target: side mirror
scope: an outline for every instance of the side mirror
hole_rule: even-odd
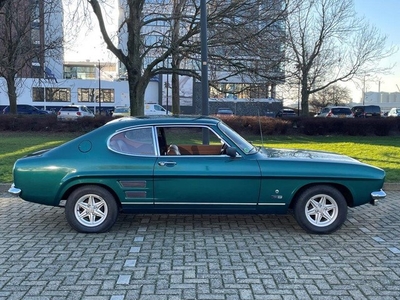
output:
[[[225,153],[229,156],[233,158],[236,157],[237,152],[235,148],[233,147],[228,147],[225,151]]]

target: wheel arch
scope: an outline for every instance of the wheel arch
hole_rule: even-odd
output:
[[[306,190],[311,187],[317,186],[320,185],[330,186],[337,189],[343,196],[345,199],[348,207],[353,207],[354,200],[353,196],[351,192],[346,186],[336,183],[328,183],[321,182],[317,183],[313,183],[305,185],[298,189],[293,197],[291,202],[289,206],[290,209],[294,209],[293,208],[299,196],[300,195]]]
[[[72,192],[81,187],[91,185],[101,187],[105,189],[112,194],[120,210],[122,206],[119,197],[115,191],[110,186],[96,182],[95,183],[89,182],[82,182],[73,185],[67,188],[62,195],[61,199],[63,199],[67,200],[71,194]]]

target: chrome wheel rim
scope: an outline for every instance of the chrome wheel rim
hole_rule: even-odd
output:
[[[330,225],[336,220],[338,216],[339,210],[337,202],[333,198],[328,195],[324,194],[318,194],[309,199],[306,204],[305,208],[305,212],[307,220],[313,225],[319,227],[325,227]]]
[[[87,194],[78,199],[75,205],[75,209],[74,210],[77,221],[81,224],[88,227],[93,227],[97,226],[101,224],[106,220],[108,213],[108,207],[106,202],[103,198],[98,195],[92,194]]]

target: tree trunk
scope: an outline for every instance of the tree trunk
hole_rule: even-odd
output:
[[[144,92],[146,88],[147,84],[144,83],[142,78],[139,77],[135,71],[131,71],[134,69],[128,69],[128,82],[129,90],[130,104],[131,116],[139,116],[144,115]]]
[[[17,114],[17,100],[16,89],[15,76],[10,76],[6,78],[7,86],[7,91],[9,99],[10,109],[10,113],[13,114]]]
[[[180,92],[179,75],[177,72],[178,67],[179,69],[180,62],[179,58],[177,58],[178,54],[173,54],[172,57],[172,111],[174,115],[179,115],[180,113]]]
[[[309,93],[306,87],[302,86],[301,93],[301,115],[304,116],[308,116],[309,114],[309,101],[308,103],[309,97]]]

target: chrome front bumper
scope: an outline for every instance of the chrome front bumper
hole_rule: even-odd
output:
[[[8,191],[10,193],[14,195],[19,196],[20,192],[21,194],[21,189],[16,188],[14,184],[12,184]]]
[[[376,191],[371,193],[372,200],[370,202],[372,205],[376,205],[380,199],[384,199],[386,197],[386,193],[381,189],[380,191]]]

